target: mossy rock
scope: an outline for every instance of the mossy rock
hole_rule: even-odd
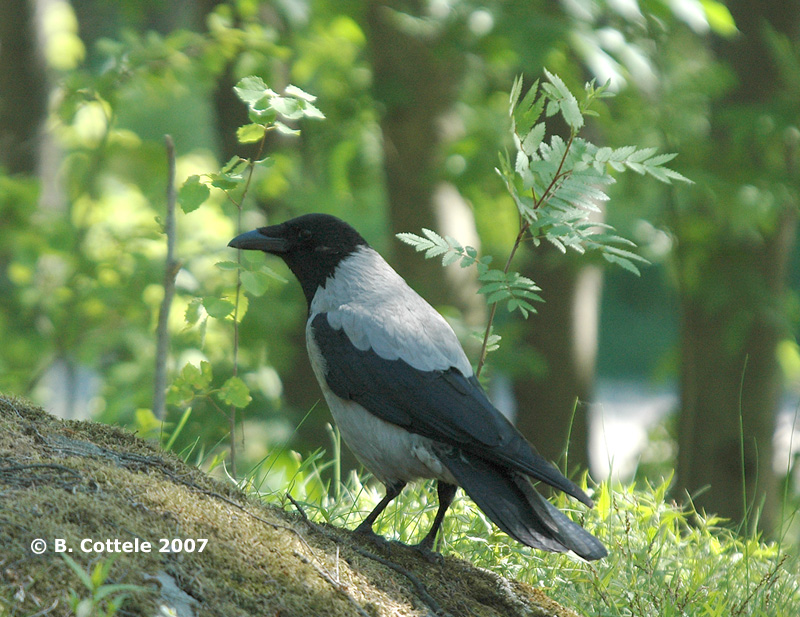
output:
[[[578,617],[526,584],[507,580],[451,556],[432,564],[413,549],[393,544],[383,549],[346,530],[309,523],[301,514],[266,505],[120,429],[92,422],[61,421],[20,399],[0,396],[0,616],[73,615],[68,602],[70,590],[79,598],[90,598],[92,593],[54,546],[57,538],[63,540],[70,559],[89,575],[99,563],[111,563],[103,585],[132,585],[117,615],[154,617],[158,615],[324,617],[349,616],[497,616]],[[125,552],[121,543],[115,552],[83,552],[80,544],[85,540],[139,543],[140,552]],[[197,541],[192,552],[161,552],[161,538],[181,541],[207,539],[202,553]],[[35,539],[45,540],[48,549],[39,556],[30,548]],[[104,610],[116,593],[96,601]],[[151,552],[142,552],[143,542],[151,543]]]

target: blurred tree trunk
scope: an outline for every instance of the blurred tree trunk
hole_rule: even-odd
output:
[[[464,55],[455,44],[461,24],[444,22],[433,28],[401,17],[401,13],[422,19],[426,3],[419,0],[370,1],[365,14],[365,27],[373,70],[375,100],[383,107],[381,122],[391,232],[407,231],[417,233],[426,228],[457,237],[461,242],[478,246],[471,210],[455,188],[438,177],[443,164],[442,148],[458,121],[453,111],[464,71]],[[474,272],[455,266],[443,270],[437,260],[426,260],[411,250],[400,248],[391,257],[392,265],[422,295],[434,305],[450,304],[456,306],[470,325],[481,325],[485,314],[484,300],[477,296]]]
[[[711,111],[715,161],[710,162],[720,176],[733,184],[729,196],[748,186],[762,191],[760,199],[774,199],[775,204],[762,204],[771,214],[754,223],[745,235],[730,208],[741,207],[727,203],[695,203],[695,211],[678,220],[679,250],[678,256],[682,303],[680,376],[681,396],[677,490],[693,495],[696,506],[738,522],[747,518],[750,525],[756,522],[745,506],[763,507],[758,525],[762,530],[774,530],[778,501],[775,475],[772,468],[775,418],[783,385],[776,353],[778,341],[787,335],[785,312],[786,275],[795,237],[797,217],[797,157],[779,142],[787,136],[776,130],[767,140],[758,134],[758,122],[782,126],[773,103],[781,86],[777,69],[767,41],[767,26],[796,40],[800,27],[800,5],[794,0],[776,0],[754,4],[741,0],[727,2],[741,35],[717,44],[718,58],[729,66],[738,80],[736,88]],[[704,218],[709,236],[698,235],[696,223]],[[750,220],[760,215],[751,211]]]
[[[35,16],[35,6],[32,0],[4,0],[0,5],[0,165],[11,174],[37,174],[42,124],[46,113],[48,89],[44,63],[39,47]]]
[[[561,464],[568,448],[568,473],[589,468],[588,423],[588,402],[592,399],[597,349],[599,305],[602,283],[602,270],[597,266],[586,265],[585,256],[564,255],[550,246],[542,245],[533,250],[524,272],[541,287],[545,302],[537,305],[538,313],[529,317],[522,331],[523,344],[539,354],[544,364],[544,371],[524,371],[514,382],[514,392],[519,410],[517,426],[546,459]]]
[[[521,333],[522,343],[532,349],[541,359],[543,370],[523,372],[514,382],[514,391],[518,406],[517,426],[547,460],[555,462],[570,475],[590,468],[589,445],[589,407],[594,395],[600,305],[603,276],[602,267],[592,264],[588,257],[571,251],[564,255],[547,242],[537,247],[529,247],[523,273],[540,285],[545,302],[536,305],[537,314],[530,316]],[[600,222],[606,219],[603,203],[595,203],[601,211],[590,214],[591,219]],[[563,126],[557,131],[563,135],[567,128]]]
[[[428,228],[457,237],[461,242],[477,245],[470,211],[453,187],[439,181],[436,171],[442,167],[441,152],[464,69],[464,54],[455,54],[446,29],[433,35],[424,29],[415,30],[406,22],[397,21],[395,10],[421,16],[424,2],[372,2],[367,13],[367,30],[373,62],[376,99],[386,107],[382,121],[391,231],[413,231]],[[513,385],[519,414],[516,423],[549,460],[557,460],[563,452],[571,426],[570,462],[588,468],[587,422],[585,405],[579,405],[572,421],[576,399],[589,400],[594,371],[600,272],[559,261],[539,267],[540,258],[547,263],[544,247],[534,258],[536,270],[532,277],[547,290],[547,303],[524,329],[523,342],[543,354],[549,367],[546,375],[534,375],[530,369],[521,370]],[[486,310],[483,298],[476,294],[477,288],[472,271],[453,266],[444,270],[436,260],[425,261],[413,252],[401,249],[393,257],[394,266],[419,292],[435,305],[450,304],[459,308],[470,326],[481,328],[485,322]]]

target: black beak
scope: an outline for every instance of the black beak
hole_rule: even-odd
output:
[[[270,237],[262,233],[262,229],[266,231],[267,228],[262,228],[244,233],[237,236],[229,242],[228,246],[239,249],[248,250],[260,250],[268,253],[277,254],[286,253],[290,247],[289,241],[284,238],[276,237]]]

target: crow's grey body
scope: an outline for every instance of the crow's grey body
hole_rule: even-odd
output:
[[[356,350],[375,353],[380,359],[403,362],[420,371],[445,370],[455,365],[462,371],[471,373],[470,365],[451,328],[436,311],[432,315],[425,310],[428,306],[375,251],[367,247],[360,247],[337,267],[336,275],[314,294],[306,327],[306,340],[310,361],[335,421],[345,441],[362,464],[384,484],[406,483],[418,478],[436,478],[452,484],[456,481],[436,457],[430,439],[402,428],[375,415],[350,398],[341,398],[330,387],[327,378],[330,368],[317,342],[319,336],[326,336],[325,348],[330,348],[332,331],[342,331]],[[425,332],[424,345],[414,345],[421,332]],[[402,294],[395,293],[397,288],[404,288]]]

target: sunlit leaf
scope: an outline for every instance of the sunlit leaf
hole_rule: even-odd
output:
[[[232,376],[222,386],[217,394],[218,398],[224,403],[235,407],[242,408],[246,407],[252,400],[249,389],[242,379],[237,376]]]
[[[234,90],[240,100],[249,105],[253,105],[267,95],[274,96],[275,92],[268,88],[262,78],[255,76],[248,76],[240,80],[234,88]]]
[[[268,289],[270,277],[264,272],[260,271],[244,271],[241,275],[241,279],[242,285],[249,294],[257,297],[263,295]]]
[[[213,296],[210,296],[203,298],[202,303],[208,314],[212,317],[218,319],[223,319],[232,313],[234,306],[231,302]]]
[[[249,124],[239,127],[237,130],[237,140],[242,144],[259,142],[263,137],[265,133],[265,127],[260,124]]]
[[[192,175],[186,180],[178,191],[177,200],[183,211],[187,214],[194,211],[208,199],[210,191],[207,185],[201,181],[199,175]]]

